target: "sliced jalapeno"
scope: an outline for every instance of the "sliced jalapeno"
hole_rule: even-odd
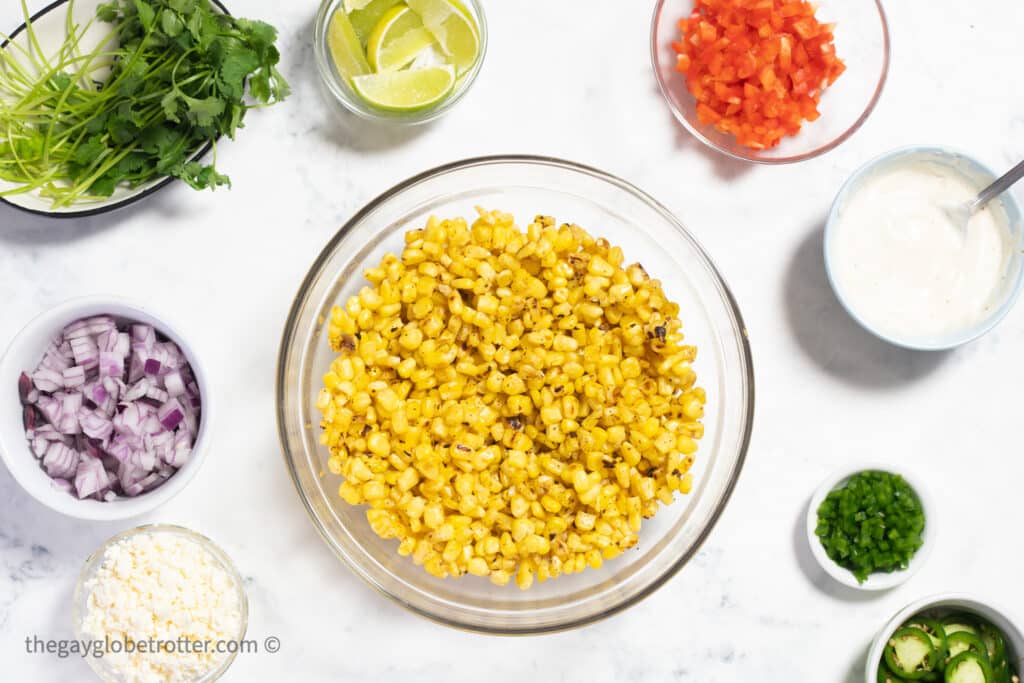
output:
[[[939,663],[946,659],[947,647],[947,635],[944,627],[941,622],[933,619],[921,618],[916,618],[905,625],[909,627],[919,628],[930,636],[933,646],[936,651]]]
[[[946,666],[945,671],[945,683],[995,683],[993,671],[987,659],[973,652],[966,651],[952,658]]]
[[[947,637],[948,657],[950,660],[964,652],[972,652],[989,661],[989,656],[985,644],[978,636],[966,631],[957,631]]]
[[[891,636],[886,646],[884,655],[886,663],[892,672],[903,678],[913,680],[919,680],[929,676],[934,673],[939,663],[938,653],[933,645],[930,635],[919,628],[907,627],[898,630]]]

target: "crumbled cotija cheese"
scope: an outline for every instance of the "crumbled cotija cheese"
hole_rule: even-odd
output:
[[[82,631],[87,636],[104,641],[177,643],[183,639],[207,644],[207,652],[181,652],[180,646],[157,652],[110,652],[104,655],[105,664],[127,683],[183,683],[194,680],[217,667],[227,655],[225,651],[217,652],[218,642],[234,641],[240,637],[242,607],[236,580],[210,552],[196,541],[174,532],[154,531],[136,534],[107,548],[97,573],[86,584],[88,595]]]

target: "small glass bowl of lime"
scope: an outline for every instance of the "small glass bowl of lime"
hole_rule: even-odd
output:
[[[350,112],[368,120],[410,124],[423,123],[438,118],[454,106],[467,92],[480,71],[487,48],[487,25],[482,6],[478,0],[323,0],[314,25],[314,50],[319,73],[329,93]]]

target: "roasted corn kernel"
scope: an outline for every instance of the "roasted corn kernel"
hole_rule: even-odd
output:
[[[622,251],[576,227],[539,215],[523,233],[507,213],[482,211],[471,227],[463,219],[430,219],[424,229],[408,232],[401,256],[388,255],[364,274],[370,284],[333,311],[327,323],[330,345],[339,354],[326,374],[316,404],[322,415],[321,442],[330,448],[329,472],[345,478],[337,490],[346,503],[368,505],[367,518],[377,535],[399,539],[398,550],[435,576],[487,575],[498,586],[513,580],[524,590],[534,582],[599,566],[636,544],[642,519],[693,487],[692,468],[706,399],[692,368],[697,349],[684,344],[678,305],[666,299],[660,284],[638,264],[623,267]]]

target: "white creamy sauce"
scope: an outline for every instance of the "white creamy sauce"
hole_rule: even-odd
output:
[[[939,339],[971,328],[989,317],[1006,300],[1006,282],[1015,242],[1008,228],[1008,219],[996,200],[973,216],[966,232],[952,223],[943,208],[944,203],[970,201],[981,188],[954,166],[919,160],[908,161],[876,170],[849,194],[840,210],[830,246],[833,277],[846,302],[867,324],[888,337],[909,341]]]

